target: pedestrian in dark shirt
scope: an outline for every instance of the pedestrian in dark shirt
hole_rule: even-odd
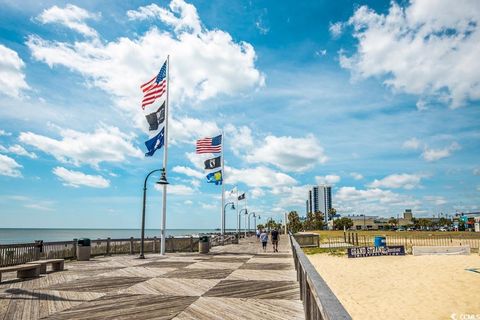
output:
[[[271,233],[271,241],[273,246],[273,250],[274,252],[278,252],[278,245],[279,237],[279,233],[277,229],[274,229]]]

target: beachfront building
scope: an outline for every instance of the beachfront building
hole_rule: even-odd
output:
[[[376,216],[360,215],[349,215],[345,217],[351,218],[353,225],[349,230],[381,230],[388,229],[392,227],[392,223],[390,222],[390,218]],[[395,227],[405,227],[409,226],[413,224],[413,214],[411,209],[406,209],[401,217],[396,218],[396,222]],[[329,226],[329,229],[333,229],[333,220],[328,222]]]
[[[324,214],[324,222],[326,226],[329,226],[329,213],[332,208],[332,197],[331,186],[327,185],[320,185],[318,186],[313,186],[311,190],[308,191],[307,210],[307,214],[310,212],[314,213],[316,212],[320,212]]]

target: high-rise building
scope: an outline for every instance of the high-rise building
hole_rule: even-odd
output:
[[[332,207],[331,186],[325,185],[318,186],[314,186],[309,192],[309,198],[307,201],[307,211],[312,212],[320,212],[324,213],[325,219],[325,223],[329,222],[328,221],[328,214]]]
[[[319,209],[319,211],[323,212],[325,217],[324,220],[326,226],[328,223],[329,217],[329,213],[332,207],[331,186],[326,185],[322,185],[318,187]]]
[[[312,206],[312,192],[313,191],[309,190],[308,206],[308,212],[315,212],[311,209],[313,209]]]
[[[319,205],[319,188],[318,186],[314,186],[312,190],[313,196],[313,212],[317,212],[321,211]]]
[[[309,211],[309,206],[310,208],[309,201],[310,200],[306,200],[306,215],[308,215]]]

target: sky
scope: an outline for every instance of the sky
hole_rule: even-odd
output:
[[[285,211],[296,210],[303,216],[309,187],[326,183],[333,186],[333,205],[341,215],[364,214],[391,217],[411,208],[416,217],[480,210],[480,107],[480,6],[477,1],[409,1],[188,1],[21,1],[0,0],[0,227],[79,228],[140,228],[143,184],[147,172],[162,167],[163,149],[146,158],[144,142],[150,138],[139,86],[156,75],[169,54],[170,60],[167,228],[216,228],[220,226],[221,187],[207,183],[202,161],[212,155],[195,155],[195,140],[224,133],[225,186],[227,201],[233,201],[230,191],[235,187],[246,194],[249,211],[263,217],[281,219]],[[160,228],[161,191],[155,184],[155,174],[148,182],[146,228]],[[226,209],[226,228],[236,227],[235,210]]]

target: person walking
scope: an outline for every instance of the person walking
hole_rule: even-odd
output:
[[[279,233],[277,229],[275,229],[271,231],[271,240],[273,247],[273,252],[278,252],[278,251]]]
[[[265,230],[262,230],[262,231],[260,235],[260,240],[262,244],[262,248],[264,252],[266,252],[268,239],[268,235]]]
[[[257,241],[260,237],[260,233],[261,235],[260,229],[257,228],[256,231],[256,233]]]

